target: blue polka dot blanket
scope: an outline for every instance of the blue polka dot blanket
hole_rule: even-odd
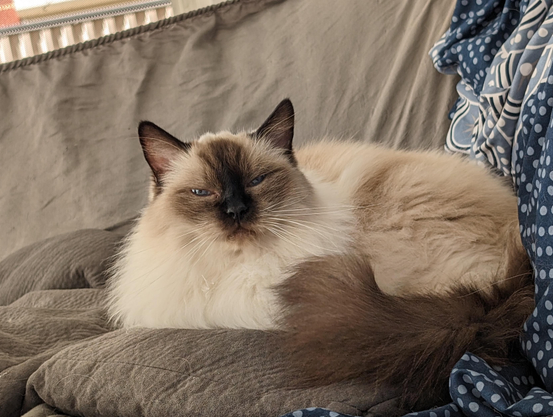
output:
[[[461,79],[457,87],[459,97],[450,115],[452,120],[446,143],[446,150],[468,154],[471,158],[491,166],[512,179],[517,191],[520,225],[523,243],[532,261],[536,285],[536,308],[524,326],[520,346],[529,363],[504,368],[492,367],[468,351],[452,371],[450,378],[451,404],[428,411],[408,414],[421,417],[488,416],[553,416],[553,112],[553,0],[458,0],[449,29],[430,52],[435,67],[442,73],[460,75]],[[331,411],[320,409],[306,409],[290,413],[285,417],[344,416]]]

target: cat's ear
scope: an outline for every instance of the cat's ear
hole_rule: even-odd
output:
[[[254,137],[258,139],[264,139],[268,141],[274,146],[284,150],[286,155],[290,157],[293,163],[292,144],[294,129],[294,109],[290,99],[285,99],[279,103],[273,112],[262,125],[254,134]]]
[[[163,178],[170,168],[173,161],[183,152],[187,152],[191,146],[190,143],[184,143],[179,140],[153,123],[146,121],[142,121],[139,125],[138,131],[141,144],[145,158],[151,168],[156,184],[160,187],[163,183]]]

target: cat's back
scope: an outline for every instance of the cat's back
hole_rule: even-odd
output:
[[[431,290],[444,290],[456,282],[491,282],[508,264],[508,251],[522,252],[522,247],[518,235],[516,199],[509,183],[465,158],[438,151],[400,151],[369,144],[350,142],[326,141],[302,147],[297,153],[298,164],[302,169],[315,172],[324,180],[334,184],[336,189],[346,193],[358,219],[358,246],[371,257],[379,287],[390,293],[401,294]]]
[[[516,216],[516,200],[510,184],[507,180],[492,173],[487,169],[459,155],[451,155],[441,151],[417,151],[395,150],[376,145],[351,141],[326,140],[301,147],[295,152],[300,169],[313,172],[323,180],[334,184],[347,192],[356,203],[363,206],[372,205],[376,203],[400,207],[405,210],[415,208],[436,210],[441,207],[440,212],[464,209],[494,213],[500,223],[507,217]]]
[[[306,144],[296,149],[295,154],[299,167],[303,170],[316,172],[323,180],[331,182],[336,182],[345,175],[354,175],[354,171],[361,173],[365,171],[367,167],[371,165],[371,161],[378,159],[380,155],[390,153],[390,150],[380,147],[374,145],[351,141],[345,141],[326,139],[320,141]]]

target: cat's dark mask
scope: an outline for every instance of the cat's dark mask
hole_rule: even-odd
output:
[[[275,109],[259,129],[250,133],[233,134],[226,132],[204,135],[197,141],[184,143],[151,122],[142,122],[139,127],[140,140],[145,157],[152,171],[153,183],[151,201],[162,193],[172,197],[178,212],[189,220],[199,224],[216,223],[224,229],[235,230],[237,226],[252,230],[258,225],[261,213],[269,207],[280,207],[287,197],[299,201],[310,196],[310,187],[297,167],[292,148],[294,125],[294,111],[291,101],[285,98]]]

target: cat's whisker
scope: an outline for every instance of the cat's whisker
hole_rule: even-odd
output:
[[[317,227],[338,231],[340,230],[331,226],[326,222],[324,218],[319,221],[308,220],[304,217],[298,217],[297,215],[283,214],[264,213],[261,217],[262,219],[275,220],[283,222],[294,222],[298,225],[314,225]],[[307,218],[313,218],[314,215],[321,215],[324,213],[311,213],[313,214]],[[345,217],[343,221],[347,221],[350,217]]]
[[[300,227],[304,227],[326,238],[331,238],[331,235],[323,233],[319,228],[325,229],[334,232],[340,232],[340,230],[324,224],[315,222],[302,220],[303,221],[297,221],[280,217],[268,217],[269,220],[274,220],[279,221],[285,223],[292,224]],[[318,227],[316,228],[305,223],[309,223]]]
[[[277,201],[270,205],[264,208],[264,210],[273,209],[277,207],[281,208],[285,207],[289,207],[297,204],[301,202],[304,198],[304,196],[300,195],[295,195],[290,196],[287,196],[286,200],[284,201]]]
[[[310,213],[297,214],[293,213],[280,213],[276,212],[264,213],[262,215],[263,218],[270,218],[286,220],[295,220],[295,221],[321,225],[322,227],[326,226],[326,223],[328,220],[327,214],[337,214],[341,213],[346,214],[343,219],[352,218],[352,216],[347,216],[351,212],[347,211],[329,212],[322,212],[314,211]],[[318,217],[318,221],[306,219],[317,219]]]
[[[184,246],[182,246],[178,249],[183,250],[186,248],[190,245],[197,241],[197,240],[202,238],[204,236],[200,234],[191,240],[187,242]]]
[[[338,204],[330,206],[325,206],[317,205],[313,207],[305,206],[297,207],[297,203],[304,201],[305,197],[306,196],[300,195],[295,197],[289,195],[286,201],[279,202],[280,204],[276,209],[274,205],[272,208],[279,211],[294,211],[292,212],[300,211],[304,211],[316,209],[322,211],[326,210],[347,209],[355,209],[361,206],[346,204]]]
[[[177,235],[177,238],[181,238],[194,233],[198,233],[198,229],[200,229],[203,227],[208,225],[209,223],[205,221],[203,222],[201,222],[195,225],[195,227],[193,230],[189,230],[179,235]]]
[[[193,249],[187,253],[187,255],[189,258],[193,258],[199,251],[208,240],[206,239],[200,241],[199,242],[197,245],[195,245]],[[201,236],[204,237],[206,236]]]
[[[296,246],[302,248],[309,246],[320,250],[327,254],[330,253],[339,254],[343,251],[330,249],[329,247],[323,247],[316,244],[310,241],[309,242],[285,229],[279,227],[279,231],[284,234],[299,241],[299,244]],[[320,256],[322,253],[316,253],[310,250],[307,251],[314,256]],[[303,247],[298,245],[303,243]],[[277,227],[274,224],[273,227]]]
[[[288,207],[291,207],[302,202],[303,201],[305,197],[303,196],[288,196],[286,200],[287,201],[279,201],[273,204],[268,207],[261,209],[264,210],[271,210],[276,208],[274,207],[279,207],[276,209],[284,209]]]
[[[269,205],[270,206],[263,207],[259,210],[262,212],[270,211],[274,210],[281,205],[282,205],[282,202],[278,201],[274,203]]]
[[[520,278],[525,276],[528,275],[528,272],[524,272],[516,275],[512,275],[504,278],[495,280],[493,283],[487,285],[483,285],[477,289],[461,296],[459,297],[461,298],[469,296],[478,293],[484,293],[488,290],[492,288],[497,286],[497,284],[510,281],[514,279]]]
[[[139,250],[134,250],[133,253],[138,254],[144,253],[148,251],[158,249],[157,245],[152,245]],[[196,230],[191,230],[176,236],[176,238],[180,240],[181,239],[187,236],[192,235],[198,233],[198,231]],[[203,223],[200,225],[207,225],[207,223]],[[125,243],[123,247],[124,247],[129,243]],[[119,256],[114,254],[115,258]]]
[[[280,225],[276,223],[268,224],[268,229],[272,228],[276,228],[283,234],[291,238],[299,241],[298,244],[293,244],[297,247],[306,250],[306,246],[308,245],[323,251],[324,252],[337,253],[341,253],[341,251],[337,251],[330,249],[327,247],[322,247],[310,241],[306,241],[304,238],[297,235],[284,228]],[[315,253],[310,250],[307,251],[316,257],[317,253]],[[304,246],[299,246],[300,242],[304,244]],[[293,243],[289,240],[286,240],[290,243]]]
[[[320,207],[301,207],[293,208],[275,209],[275,211],[280,212],[292,212],[292,213],[305,211],[316,210],[323,212],[328,211],[340,210],[344,209],[345,210],[349,210],[357,208],[358,207],[352,206],[345,206],[347,205],[340,206],[336,205],[338,206]]]
[[[289,210],[271,210],[270,213],[272,214],[295,215],[300,215],[325,214],[344,213],[351,212],[351,209],[347,208],[343,209],[335,209],[305,208],[307,209]]]
[[[286,216],[295,218],[298,220],[302,220],[305,218],[311,218],[314,216],[326,216],[336,214],[348,214],[351,212],[348,210],[342,210],[338,211],[316,211],[301,213],[278,213],[280,212],[263,213],[263,215],[269,215],[267,216],[273,215]]]
[[[211,247],[220,237],[221,236],[216,235],[208,242],[210,242],[204,250],[201,255],[197,256],[197,258],[195,262],[191,265],[191,268],[194,268],[197,263],[204,258],[204,257],[208,252]]]
[[[279,238],[288,243],[304,251],[306,251],[312,255],[315,256],[318,254],[312,252],[304,247],[302,247],[294,242],[293,242],[284,236],[283,236],[281,232],[276,231],[272,228],[267,228],[268,232],[269,231]]]
[[[367,209],[381,206],[385,203],[373,203],[375,204],[361,205],[339,205],[327,207],[317,207],[317,210],[325,211],[328,210],[333,210],[348,209],[350,210]],[[285,209],[281,211],[288,211],[292,212],[313,210],[312,208],[306,207],[301,208]]]
[[[296,214],[292,213],[277,213],[273,212],[269,213],[261,213],[260,218],[276,217],[281,218],[287,218],[294,219],[298,221],[303,221],[306,219],[311,219],[315,217],[320,217],[321,221],[316,223],[320,224],[324,224],[324,219],[328,220],[328,216],[340,214],[344,214],[348,217],[351,217],[349,211],[328,212],[321,212],[315,211],[310,213],[300,213]]]

